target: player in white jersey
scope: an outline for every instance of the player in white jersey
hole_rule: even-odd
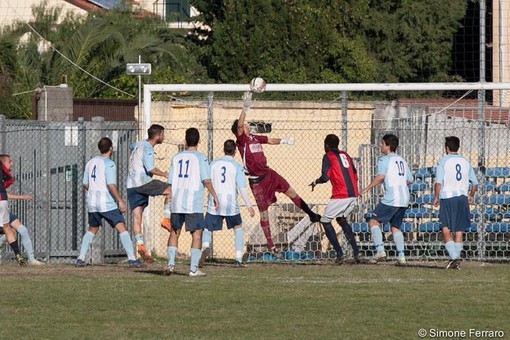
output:
[[[453,136],[445,137],[445,149],[446,155],[439,160],[436,167],[436,180],[434,188],[434,199],[433,204],[437,207],[440,203],[439,217],[446,249],[449,255],[450,259],[446,266],[446,269],[460,269],[460,255],[463,245],[463,233],[470,225],[470,213],[469,204],[473,203],[473,198],[477,188],[478,182],[473,169],[468,160],[458,154],[460,146],[460,138]],[[451,236],[453,231],[454,237]]]
[[[201,255],[201,241],[202,231],[204,227],[203,204],[203,199],[204,187],[208,189],[209,193],[213,196],[215,209],[219,208],[218,198],[211,182],[210,169],[207,159],[204,154],[197,151],[197,147],[200,139],[199,131],[195,128],[188,128],[185,134],[186,146],[185,150],[176,154],[172,159],[170,166],[168,178],[168,182],[171,186],[172,197],[171,200],[171,228],[168,243],[167,253],[168,255],[168,264],[164,274],[171,275],[174,271],[175,261],[178,245],[178,240],[184,223],[186,226],[186,230],[191,233],[192,241],[190,252],[190,269],[189,276],[203,276],[206,274],[198,269],[198,266]]]
[[[397,265],[405,265],[406,261],[404,253],[404,238],[400,229],[404,215],[409,203],[410,195],[408,185],[413,182],[413,177],[406,161],[400,156],[396,154],[396,150],[399,145],[399,141],[398,137],[392,134],[385,134],[380,142],[380,149],[383,156],[379,158],[377,174],[368,186],[361,191],[361,195],[365,194],[374,187],[382,183],[384,187],[384,195],[380,203],[377,205],[368,219],[368,223],[376,250],[376,253],[371,261],[375,263],[386,260],[386,253],[384,249],[383,239],[380,224],[389,222],[391,230],[397,251],[398,260]]]
[[[98,143],[98,147],[101,155],[95,157],[90,160],[86,164],[82,182],[84,187],[87,191],[87,204],[89,225],[89,229],[84,235],[82,239],[81,249],[76,264],[77,267],[82,267],[86,265],[85,259],[90,243],[98,231],[101,224],[102,219],[104,219],[119,232],[119,237],[128,257],[128,265],[134,267],[140,267],[141,263],[135,258],[133,245],[129,233],[126,228],[125,222],[122,213],[126,211],[127,207],[118,190],[116,183],[116,165],[110,158],[113,151],[113,145],[111,140],[107,137],[102,137]]]
[[[234,140],[230,139],[224,142],[224,156],[218,158],[211,163],[211,181],[219,200],[220,209],[216,210],[213,196],[209,194],[207,210],[205,218],[205,228],[202,235],[202,254],[198,267],[202,267],[211,250],[212,232],[216,230],[221,230],[224,218],[226,220],[227,228],[234,230],[234,243],[235,259],[237,266],[244,267],[243,255],[244,235],[242,225],[242,220],[238,200],[238,191],[243,199],[248,208],[250,216],[253,217],[255,213],[254,209],[249,199],[246,187],[246,182],[243,166],[234,160],[237,145]]]
[[[160,170],[155,166],[154,155],[154,146],[163,142],[165,135],[164,127],[160,125],[154,124],[148,129],[148,139],[137,142],[134,146],[129,161],[129,173],[127,181],[127,195],[130,207],[133,217],[133,227],[132,231],[137,244],[137,250],[139,254],[146,262],[150,263],[154,261],[145,247],[142,232],[142,217],[144,209],[148,206],[149,200],[149,196],[165,195],[164,218],[162,222],[162,226],[169,230],[170,206],[169,204],[170,188],[168,184],[162,181],[153,179],[153,175],[161,176],[166,178],[169,174]]]

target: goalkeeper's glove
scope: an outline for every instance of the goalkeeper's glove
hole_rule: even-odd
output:
[[[246,91],[243,95],[242,99],[243,101],[243,111],[244,113],[248,113],[251,107],[251,102],[252,94],[250,91]]]
[[[293,145],[295,140],[294,137],[283,137],[285,138],[281,138],[280,143],[281,144],[286,144]]]

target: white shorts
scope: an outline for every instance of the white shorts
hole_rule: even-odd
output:
[[[338,217],[347,217],[347,215],[351,213],[355,205],[355,196],[350,198],[336,199],[331,199],[328,203],[325,209],[321,220],[323,219],[327,219],[330,221]]]
[[[9,224],[9,215],[8,202],[7,200],[3,200],[1,201],[0,202],[0,223],[3,227],[4,224]]]

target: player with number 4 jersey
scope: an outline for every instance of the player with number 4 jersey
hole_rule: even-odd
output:
[[[400,143],[398,137],[392,134],[383,135],[383,137],[379,144],[381,152],[384,155],[379,159],[378,164],[377,174],[368,186],[361,191],[361,195],[365,194],[374,187],[382,183],[384,187],[384,195],[381,201],[375,208],[369,217],[368,222],[375,248],[376,248],[376,253],[371,262],[375,263],[386,260],[386,253],[384,249],[383,239],[380,224],[389,222],[391,230],[397,251],[398,260],[397,265],[406,265],[406,260],[404,254],[404,238],[400,229],[404,215],[409,203],[410,195],[408,185],[413,182],[413,177],[406,161],[395,152]]]
[[[85,167],[82,183],[85,190],[87,190],[87,201],[89,228],[87,232],[83,235],[80,252],[76,262],[76,267],[82,267],[86,265],[85,258],[91,242],[99,230],[103,219],[107,221],[110,225],[118,231],[119,237],[128,257],[128,264],[132,267],[139,267],[143,265],[135,258],[134,249],[129,233],[126,228],[125,221],[122,213],[126,211],[127,207],[118,190],[116,180],[117,169],[115,164],[110,158],[113,151],[113,142],[107,137],[102,137],[98,143],[98,148],[101,154],[88,161]]]
[[[436,182],[434,188],[434,199],[433,204],[437,207],[440,203],[439,217],[445,246],[450,258],[445,269],[460,269],[460,254],[463,247],[463,232],[469,228],[470,224],[470,213],[469,204],[473,202],[473,198],[477,188],[478,182],[473,169],[468,160],[457,153],[460,146],[460,138],[453,136],[445,137],[445,149],[446,155],[439,160],[436,167]],[[452,238],[452,231],[454,235]]]

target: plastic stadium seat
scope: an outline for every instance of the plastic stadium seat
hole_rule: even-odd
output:
[[[426,195],[416,197],[416,203],[421,204],[432,204],[434,199],[434,195],[432,194],[424,194]]]
[[[506,204],[510,204],[510,195],[508,194],[494,194],[496,195],[487,196],[483,198],[483,203],[488,204],[495,204],[499,205]]]
[[[487,168],[486,171],[485,176],[488,177],[510,177],[510,167],[490,167],[492,168]]]
[[[435,176],[435,168],[433,167],[423,167],[415,170],[414,174],[415,178],[424,178],[431,177]]]
[[[486,232],[506,232],[510,231],[509,223],[505,222],[497,222],[489,224],[486,227]]]
[[[506,182],[504,183],[503,183],[497,187],[496,186],[496,191],[501,192],[506,192],[510,191],[510,182]]]
[[[404,221],[401,225],[401,226],[400,230],[403,232],[411,232],[413,229],[413,223],[408,221]]]
[[[418,227],[418,231],[423,232],[438,232],[440,229],[440,222],[438,221],[430,221],[432,222],[428,222],[420,223]]]
[[[431,210],[424,207],[417,207],[413,208],[408,208],[406,211],[404,216],[407,218],[419,218],[430,217],[432,214]]]
[[[496,182],[488,180],[485,180],[481,182],[480,186],[482,186],[483,187],[485,191],[491,191],[495,189],[498,190],[500,189],[496,188]]]
[[[388,232],[390,231],[390,227],[389,223],[384,223],[382,226],[382,231],[384,232]]]
[[[478,228],[477,223],[475,222],[471,222],[470,226],[468,230],[468,232],[477,232]]]
[[[368,232],[369,228],[368,227],[368,223],[366,222],[357,222],[353,223],[351,227],[352,227],[353,232]]]
[[[418,180],[413,183],[409,185],[409,187],[410,191],[414,192],[415,191],[422,191],[426,189],[427,187],[427,182],[422,181]]]

